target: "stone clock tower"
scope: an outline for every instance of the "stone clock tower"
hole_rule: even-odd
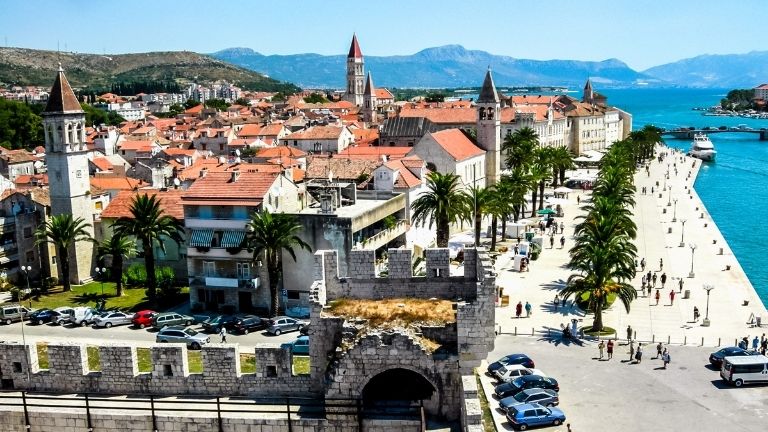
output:
[[[88,230],[93,236],[93,206],[91,202],[85,129],[86,125],[85,115],[62,69],[60,65],[45,111],[42,113],[45,138],[46,158],[50,187],[52,215],[71,214],[75,220],[80,217],[88,226]],[[93,263],[94,245],[90,242],[79,242],[69,250],[71,282],[77,284],[90,280]]]

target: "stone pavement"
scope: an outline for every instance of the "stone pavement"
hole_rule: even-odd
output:
[[[617,329],[619,338],[626,338],[626,327],[631,324],[638,340],[693,344],[709,346],[733,345],[736,338],[768,332],[768,313],[722,235],[692,187],[702,162],[675,152],[661,163],[654,159],[650,164],[650,176],[642,169],[636,175],[636,205],[633,216],[638,228],[637,240],[638,260],[645,257],[647,263],[645,272],[651,271],[659,277],[666,271],[667,279],[664,289],[660,289],[660,301],[658,307],[653,296],[644,296],[640,291],[642,274],[639,269],[633,284],[638,291],[638,298],[632,302],[629,315],[618,301],[604,313],[604,324]],[[583,213],[575,202],[578,195],[582,203],[592,195],[590,191],[569,193],[568,203],[563,206],[565,217],[557,219],[565,224],[565,249],[559,246],[560,233],[555,236],[555,245],[552,249],[546,236],[543,251],[538,260],[532,262],[529,273],[512,270],[511,253],[503,254],[496,260],[497,283],[510,298],[510,307],[497,308],[497,329],[502,333],[529,334],[533,332],[560,331],[561,326],[574,318],[580,320],[579,327],[591,324],[592,316],[586,316],[569,302],[566,309],[553,307],[553,298],[572,272],[566,266],[577,216]],[[531,318],[515,318],[515,304],[527,301],[533,305]],[[716,287],[710,292],[709,312],[711,327],[703,327],[701,323],[706,313],[707,294],[703,287],[705,283]],[[748,322],[752,314],[762,317],[763,329],[753,328]],[[680,278],[684,281],[683,292],[690,290],[690,299],[677,292]],[[693,322],[693,306],[698,306],[701,316],[698,322]],[[697,245],[693,255],[693,274],[691,278],[691,251],[689,244]],[[676,297],[671,305],[669,292],[674,287]],[[660,146],[659,151],[672,153],[670,149]],[[676,176],[673,163],[677,165],[678,173]],[[682,220],[687,221],[682,233]],[[647,188],[647,194],[641,193],[643,187]],[[660,270],[660,258],[665,264]],[[669,179],[665,178],[669,169]]]

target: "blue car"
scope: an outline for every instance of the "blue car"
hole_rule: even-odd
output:
[[[281,347],[286,348],[290,351],[295,355],[299,354],[304,355],[309,355],[309,336],[300,336],[292,342],[283,344]]]
[[[36,310],[29,314],[30,322],[35,324],[40,325],[44,323],[56,322],[57,318],[62,315],[57,311],[46,308],[42,309]]]
[[[530,427],[539,426],[547,426],[552,425],[557,426],[565,422],[566,418],[562,410],[554,407],[548,408],[536,403],[528,403],[526,404],[520,404],[509,407],[506,416],[510,424],[515,428],[519,430],[526,430]]]
[[[525,367],[530,368],[535,368],[535,365],[532,359],[530,359],[527,355],[523,354],[511,354],[501,358],[495,362],[491,363],[487,368],[487,373],[492,376],[494,372],[504,366],[512,364],[519,364]]]

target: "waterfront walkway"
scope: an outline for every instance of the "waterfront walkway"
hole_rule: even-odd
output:
[[[667,278],[658,306],[652,294],[644,296],[640,291],[642,274],[639,269],[633,284],[638,291],[638,298],[632,302],[629,315],[619,301],[604,312],[604,324],[617,329],[619,339],[626,339],[626,327],[630,324],[638,340],[711,346],[733,345],[736,338],[768,333],[768,313],[722,235],[692,187],[702,162],[660,146],[658,150],[670,154],[662,163],[654,159],[650,164],[650,176],[642,169],[636,175],[635,182],[637,190],[634,217],[638,230],[636,242],[639,260],[646,257],[646,274],[649,270],[660,278],[665,271]],[[553,299],[572,272],[565,267],[568,260],[568,249],[572,246],[575,217],[582,213],[576,203],[576,198],[589,199],[591,192],[570,193],[568,204],[564,205],[565,218],[558,218],[565,223],[565,248],[559,246],[560,233],[555,236],[555,246],[551,249],[547,237],[541,257],[532,263],[530,271],[521,273],[512,269],[511,254],[503,254],[496,260],[497,283],[510,298],[510,306],[496,308],[497,331],[504,333],[559,332],[562,325],[578,318],[580,327],[591,324],[592,317],[571,306],[554,308]],[[519,301],[533,305],[531,318],[515,318],[515,306]],[[709,309],[710,327],[701,326],[706,313],[707,294],[704,288],[705,283],[714,287],[710,294]],[[763,328],[755,328],[748,322],[756,316],[762,318]],[[698,306],[701,316],[696,323],[693,319],[693,307]],[[683,279],[683,293],[678,295],[678,282]],[[669,291],[675,289],[674,303],[670,304]],[[693,272],[691,276],[692,244],[697,245],[693,255]],[[690,298],[682,298],[686,290],[690,290]],[[675,175],[673,163],[677,164],[679,174]],[[686,220],[683,234],[681,220]],[[660,258],[665,264],[660,272]],[[640,193],[645,186],[647,194]],[[668,169],[669,179],[665,178]]]

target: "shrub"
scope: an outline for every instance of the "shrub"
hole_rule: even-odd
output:
[[[14,287],[10,289],[11,301],[13,302],[17,302],[20,300],[21,296],[21,291],[18,287]]]
[[[146,270],[143,264],[136,263],[128,267],[124,273],[125,282],[128,287],[134,287],[145,286],[147,277]]]
[[[157,295],[160,302],[164,304],[171,304],[175,303],[178,297],[181,292],[181,288],[175,284],[175,272],[171,267],[163,266],[164,267],[157,268],[155,272],[158,290]]]

